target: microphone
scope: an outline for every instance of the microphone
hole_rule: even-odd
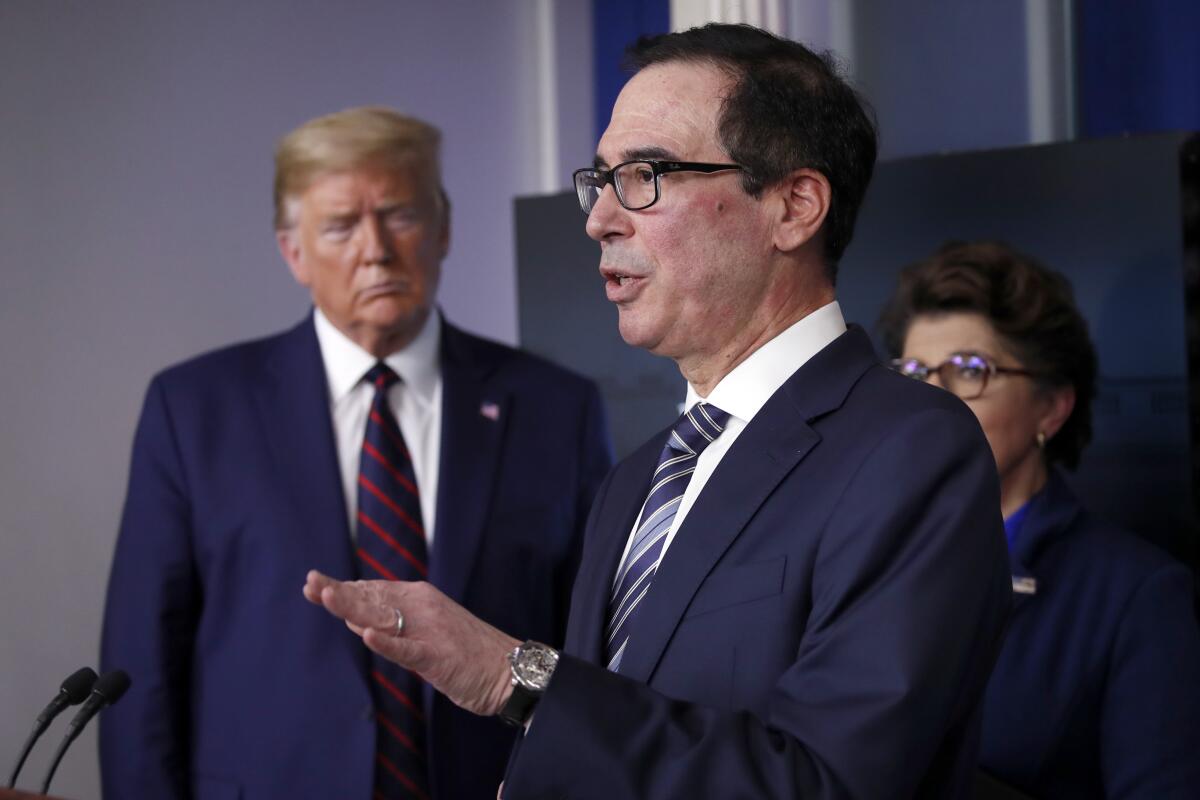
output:
[[[88,722],[103,709],[119,700],[132,683],[128,674],[121,670],[114,670],[104,674],[95,683],[90,694],[68,726],[67,732],[60,743],[40,789],[40,794],[47,794],[54,774],[66,750],[79,735]]]
[[[36,719],[34,728],[21,751],[9,778],[8,788],[14,788],[16,780],[33,746],[49,726],[52,720],[69,706],[81,703],[89,694],[97,680],[97,676],[94,670],[88,667],[83,667],[70,675],[62,682],[59,692],[42,711]]]

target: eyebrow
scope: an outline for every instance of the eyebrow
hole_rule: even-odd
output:
[[[664,148],[656,146],[644,147],[626,150],[621,153],[622,162],[629,161],[656,160],[663,160],[674,161],[679,160],[674,154]],[[607,161],[598,154],[594,157],[593,166],[597,169],[604,169],[608,167]]]
[[[397,213],[408,213],[413,211],[416,206],[416,203],[401,201],[388,201],[373,209],[371,213],[378,215],[387,215]]]

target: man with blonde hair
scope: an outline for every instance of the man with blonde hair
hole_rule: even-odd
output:
[[[611,457],[595,385],[539,359],[466,333],[445,321],[434,305],[441,265],[450,243],[450,213],[439,170],[439,132],[425,122],[382,108],[357,108],[311,120],[283,138],[276,153],[275,226],[279,249],[294,278],[312,293],[314,311],[288,332],[208,353],[158,374],[150,385],[134,445],[128,494],[109,585],[101,663],[129,670],[134,686],[101,728],[101,763],[106,797],[201,798],[233,797],[462,798],[494,794],[513,738],[500,722],[464,713],[405,669],[363,651],[354,635],[304,603],[294,589],[311,565],[343,578],[427,580],[485,620],[540,640],[561,642],[585,516]]]

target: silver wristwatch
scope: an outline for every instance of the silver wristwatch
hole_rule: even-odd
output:
[[[499,713],[499,717],[504,721],[515,726],[523,726],[531,716],[538,701],[548,686],[559,659],[559,652],[550,647],[536,641],[527,641],[515,648],[508,656],[511,672],[512,692],[508,700]]]

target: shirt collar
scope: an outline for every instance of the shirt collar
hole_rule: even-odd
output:
[[[367,371],[376,363],[377,359],[335,327],[319,308],[314,308],[314,324],[325,369],[331,401],[336,404],[354,389]],[[441,319],[439,310],[435,309],[428,317],[415,339],[406,347],[385,357],[383,361],[400,376],[406,387],[424,402],[432,403],[439,378],[438,355],[440,351]]]
[[[783,383],[812,357],[848,330],[838,304],[835,300],[803,317],[756,350],[722,379],[713,389],[707,398],[701,397],[689,382],[684,408],[691,408],[696,402],[708,402],[748,423]]]

